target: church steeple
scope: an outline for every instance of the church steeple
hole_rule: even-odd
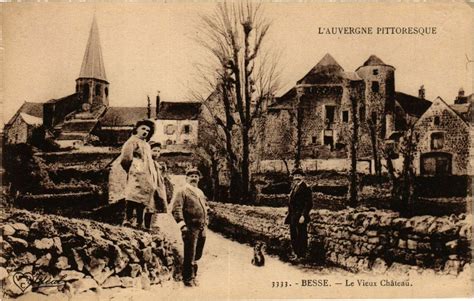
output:
[[[93,106],[102,105],[108,106],[108,88],[109,82],[107,81],[104,64],[100,42],[98,27],[95,15],[94,15],[85,52],[79,76],[76,82],[76,92],[78,92],[82,103],[87,102]]]

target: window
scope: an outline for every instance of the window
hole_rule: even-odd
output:
[[[170,135],[174,134],[175,130],[175,126],[171,124],[169,124],[165,126],[164,129],[164,133],[168,135]]]
[[[379,82],[377,81],[373,81],[371,86],[372,92],[376,93],[379,92]]]
[[[373,71],[373,75],[378,75],[379,74],[378,69],[374,69]]]
[[[444,133],[442,132],[436,132],[431,134],[431,149],[434,150],[438,150],[443,148],[444,144]]]
[[[189,140],[188,139],[184,139],[183,142],[183,144],[187,144],[185,145],[189,144]]]
[[[89,91],[89,85],[87,84],[84,85],[83,96],[83,101],[88,101],[90,92]]]
[[[168,145],[172,145],[173,143],[173,141],[169,139],[167,140],[166,141],[167,146]]]
[[[378,93],[380,88],[379,86],[379,82],[377,81],[372,81],[371,88],[372,92],[377,93]]]
[[[105,91],[105,96],[108,97],[108,89],[106,86]]]
[[[95,88],[95,95],[97,96],[101,96],[101,87],[98,83]]]
[[[191,131],[191,126],[189,125],[184,125],[183,128],[183,133],[185,134],[189,134]]]
[[[342,112],[342,120],[345,124],[346,123],[349,121],[349,111],[346,110]]]
[[[434,125],[438,126],[439,124],[440,126],[440,117],[439,116],[435,116],[434,119]]]
[[[317,142],[317,137],[316,136],[312,136],[312,144],[316,144]]]
[[[332,123],[334,122],[334,118],[335,108],[334,106],[327,106],[325,107],[326,111],[326,122],[328,123]]]

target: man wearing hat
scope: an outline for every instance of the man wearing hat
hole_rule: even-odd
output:
[[[304,172],[298,168],[293,171],[292,175],[293,181],[289,197],[289,204],[288,213],[284,223],[290,225],[290,233],[292,246],[294,254],[290,259],[304,258],[306,256],[308,235],[307,234],[307,225],[310,220],[309,214],[313,204],[312,201],[312,194],[311,190],[304,181]]]
[[[184,285],[190,287],[198,285],[196,277],[198,266],[196,262],[201,258],[206,238],[207,216],[207,212],[208,208],[205,195],[198,187],[198,183],[201,177],[200,171],[194,167],[186,171],[186,185],[175,194],[172,202],[173,206],[172,213],[182,232],[184,247],[183,271],[182,273]]]

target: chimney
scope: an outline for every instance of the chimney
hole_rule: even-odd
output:
[[[151,117],[151,101],[149,96],[147,94],[147,119],[150,119]]]
[[[461,87],[458,92],[458,97],[464,97],[465,96],[465,92],[463,88]]]
[[[156,102],[156,119],[158,119],[158,116],[160,108],[160,91],[157,91]]]
[[[421,85],[419,91],[418,90],[419,94],[419,98],[421,99],[425,99],[425,90],[424,85]]]

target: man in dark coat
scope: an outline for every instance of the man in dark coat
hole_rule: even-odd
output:
[[[201,258],[206,238],[206,234],[208,210],[207,200],[204,194],[198,187],[198,183],[201,177],[201,173],[195,167],[186,172],[186,185],[176,192],[174,196],[172,213],[182,232],[184,247],[184,254],[182,275],[185,286],[191,287],[198,285],[196,278],[198,266],[197,261]]]
[[[289,204],[288,213],[284,223],[290,225],[290,233],[292,246],[294,254],[291,259],[302,258],[306,257],[308,235],[307,232],[307,225],[310,220],[309,214],[313,204],[312,201],[312,194],[311,190],[304,181],[304,173],[301,169],[297,169],[292,172],[293,182],[289,196]]]

